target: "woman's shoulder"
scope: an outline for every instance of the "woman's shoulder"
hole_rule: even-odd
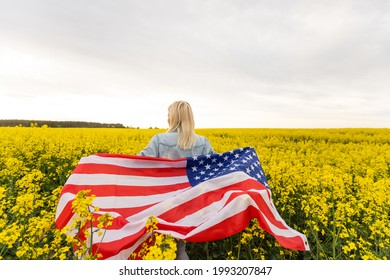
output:
[[[208,141],[208,139],[204,136],[197,134],[195,134],[197,140],[198,139],[204,141]]]
[[[154,134],[153,138],[157,138],[162,139],[169,138],[175,135],[176,134],[178,133],[175,132],[163,132],[155,134]]]
[[[165,145],[176,146],[177,145],[178,133],[176,132],[167,132],[163,133],[155,134],[153,138],[154,138],[154,141],[159,142],[157,143]],[[196,134],[195,135],[196,139],[195,146],[201,146],[208,145],[210,144],[208,139],[206,137]]]
[[[196,138],[196,145],[202,145],[209,144],[209,140],[205,137],[197,134],[195,134]]]
[[[153,138],[155,138],[155,140],[162,144],[175,144],[176,146],[177,138],[177,133],[173,132],[167,132],[163,133],[159,133],[154,135]]]
[[[210,142],[206,137],[200,135],[196,135],[196,142],[195,146],[202,149],[200,150],[202,150],[200,154],[209,154],[214,152]]]

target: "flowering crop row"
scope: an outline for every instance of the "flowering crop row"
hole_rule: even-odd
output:
[[[198,133],[209,138],[216,152],[223,152],[240,147],[251,146],[257,151],[272,190],[274,203],[286,223],[308,236],[311,252],[300,252],[283,249],[274,238],[263,231],[255,220],[242,232],[222,240],[206,243],[187,243],[187,250],[191,259],[390,259],[390,129],[200,129]],[[81,157],[100,152],[108,153],[135,154],[143,148],[154,134],[163,130],[121,129],[62,129],[40,128],[0,128],[0,259],[73,259],[70,241],[54,227],[54,215],[60,191]]]

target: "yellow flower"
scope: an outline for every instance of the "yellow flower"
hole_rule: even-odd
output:
[[[271,188],[275,206],[287,224],[306,234],[312,246],[312,251],[301,253],[299,257],[315,259],[387,259],[390,254],[390,228],[388,224],[390,194],[388,190],[390,183],[390,168],[389,129],[197,129],[197,133],[209,139],[215,151],[224,152],[238,147],[252,146],[256,149]],[[101,152],[131,154],[136,154],[145,146],[153,135],[164,130],[134,129],[40,129],[28,127],[0,127],[0,259],[74,259],[73,244],[78,244],[80,258],[97,258],[88,254],[89,245],[77,240],[77,235],[68,238],[54,227],[54,219],[60,191],[82,156]],[[241,233],[216,242],[189,244],[193,258],[242,259],[292,259],[299,255],[293,251],[283,250],[284,255],[279,254],[281,249],[270,235],[262,230],[255,221],[251,221],[247,228]],[[96,240],[104,239],[106,228],[110,226],[110,219],[98,218],[98,210],[93,203],[91,193],[84,193],[75,204],[75,216],[73,227],[64,232],[76,232],[93,220],[96,227],[89,234]],[[170,251],[161,249],[167,241],[153,235],[158,234],[158,220],[152,217],[147,227],[151,237],[156,239],[160,249],[154,248],[154,257],[172,258]],[[148,253],[146,245],[144,253]]]

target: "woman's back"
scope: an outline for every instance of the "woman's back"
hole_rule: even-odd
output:
[[[213,152],[211,145],[207,138],[195,134],[196,138],[195,144],[192,148],[184,150],[178,147],[178,132],[169,132],[165,133],[157,134],[153,136],[149,143],[147,147],[140,152],[139,155],[173,159],[209,154]]]

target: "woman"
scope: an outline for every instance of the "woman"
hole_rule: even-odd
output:
[[[168,120],[169,128],[167,132],[158,134],[152,137],[147,147],[142,150],[138,155],[174,159],[214,153],[210,143],[207,138],[194,133],[195,124],[192,109],[188,102],[182,101],[176,101],[168,107]],[[185,250],[185,242],[181,240],[178,240],[177,249],[177,254],[176,259],[181,260],[189,260],[188,256]]]

